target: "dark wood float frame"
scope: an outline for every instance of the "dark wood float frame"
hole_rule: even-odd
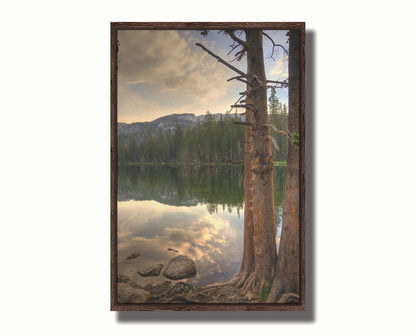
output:
[[[118,311],[302,311],[306,310],[305,293],[305,224],[306,220],[305,211],[305,104],[305,22],[300,22],[111,22],[111,29],[111,311]],[[299,230],[300,272],[300,302],[296,304],[278,304],[256,303],[244,304],[240,303],[214,304],[210,303],[204,304],[197,303],[171,304],[167,303],[161,304],[121,304],[117,302],[116,292],[117,282],[117,153],[116,149],[117,145],[117,31],[122,30],[206,30],[221,30],[228,29],[232,30],[251,29],[274,30],[298,30],[300,34],[300,86],[300,141],[300,165],[299,169],[300,175],[300,226]]]

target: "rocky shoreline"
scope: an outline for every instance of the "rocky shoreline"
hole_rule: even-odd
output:
[[[147,278],[149,282],[144,285],[140,285],[129,276],[122,274],[117,275],[117,299],[119,303],[209,303],[257,303],[262,302],[257,295],[250,293],[242,295],[240,289],[236,288],[232,283],[218,283],[210,286],[200,287],[186,281],[186,279],[193,277],[197,274],[197,265],[195,261],[184,255],[179,255],[170,259],[167,265],[159,264],[149,266],[136,272],[139,276]],[[267,302],[278,303],[299,303],[299,295],[287,293],[280,297],[279,300],[271,298],[267,299]],[[137,258],[141,255],[139,251],[135,251],[125,258],[125,260],[131,260]],[[160,282],[156,283],[152,278],[162,276],[165,278]]]

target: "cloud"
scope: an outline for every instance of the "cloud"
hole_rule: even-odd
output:
[[[201,113],[224,105],[229,106],[231,97],[227,96],[231,89],[236,87],[236,83],[227,82],[228,77],[233,76],[233,72],[216,61],[202,50],[195,46],[193,38],[182,38],[177,31],[122,30],[118,32],[119,50],[119,62],[118,69],[119,95],[118,108],[119,118],[127,118],[142,114],[146,111],[164,114],[194,110]],[[153,87],[152,92],[144,91],[144,87]],[[167,106],[170,100],[175,100],[175,105]]]
[[[283,80],[287,78],[288,78],[288,70],[287,61],[277,61],[275,65],[275,66],[272,67],[269,73],[270,76],[276,76],[278,80]]]

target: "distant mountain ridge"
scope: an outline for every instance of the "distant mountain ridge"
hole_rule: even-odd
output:
[[[155,133],[160,129],[165,131],[169,130],[173,130],[177,124],[185,128],[189,126],[194,127],[198,120],[202,123],[204,119],[205,115],[201,115],[197,116],[192,113],[184,113],[182,114],[173,114],[161,117],[149,122],[137,122],[129,124],[120,121],[117,125],[117,133],[120,140],[126,139],[125,138],[130,135],[133,135],[137,141],[139,141],[144,138]],[[218,113],[213,115],[216,121],[227,115]],[[244,122],[244,116],[239,116]],[[235,116],[232,112],[230,115],[233,117]]]

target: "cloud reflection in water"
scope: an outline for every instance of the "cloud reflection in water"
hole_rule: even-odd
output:
[[[195,260],[198,266],[197,277],[187,280],[199,286],[228,280],[237,273],[241,262],[243,241],[243,217],[238,215],[236,209],[208,213],[208,208],[206,204],[199,204],[193,207],[178,206],[171,206],[152,201],[131,201],[118,202],[118,251],[119,273],[134,277],[137,281],[137,270],[150,265],[167,262],[171,258],[180,254],[184,254]],[[136,250],[140,250],[141,256],[134,260],[124,260],[128,255]],[[168,248],[174,249],[178,252],[169,251]]]

